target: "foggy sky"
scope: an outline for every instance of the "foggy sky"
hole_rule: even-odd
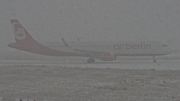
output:
[[[101,39],[116,40],[157,40],[170,43],[171,42],[175,46],[179,46],[180,40],[179,41],[180,35],[180,0],[0,0],[0,50],[14,50],[7,47],[7,44],[14,42],[14,37],[9,19],[18,19],[21,23],[33,37],[36,41],[61,41],[61,36],[67,40],[78,40],[75,38],[79,38],[82,40],[97,40]]]

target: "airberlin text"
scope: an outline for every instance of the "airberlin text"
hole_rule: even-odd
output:
[[[114,45],[114,49],[119,50],[124,50],[122,49],[129,50],[150,50],[151,48],[151,44],[141,43],[137,44],[133,43],[134,44],[130,43],[119,43],[121,44],[116,44]]]

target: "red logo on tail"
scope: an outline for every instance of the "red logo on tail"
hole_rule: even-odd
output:
[[[16,39],[21,40],[25,39],[26,36],[25,31],[25,30],[22,25],[18,22],[14,22],[13,24],[12,22],[13,28],[13,29],[15,36]]]

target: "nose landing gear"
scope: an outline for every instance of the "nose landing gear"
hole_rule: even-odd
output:
[[[156,63],[157,62],[155,56],[153,56],[153,63]]]

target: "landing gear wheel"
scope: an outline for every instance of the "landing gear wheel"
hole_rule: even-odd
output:
[[[153,58],[153,63],[156,63],[156,60],[154,55]]]
[[[153,63],[156,63],[156,59],[153,59]]]
[[[95,61],[95,59],[93,58],[89,58],[87,61],[87,63],[94,63]]]

